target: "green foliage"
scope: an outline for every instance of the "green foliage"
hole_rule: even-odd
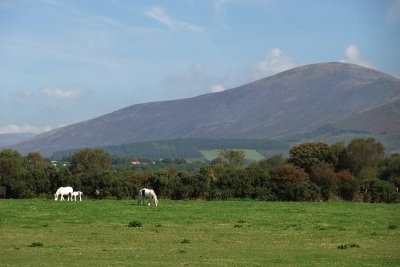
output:
[[[361,138],[354,138],[350,143],[347,148],[347,154],[346,154],[348,166],[351,171],[357,175],[361,170],[368,168],[375,168],[384,158],[384,148],[382,144],[378,142],[376,142],[374,138],[369,138],[365,139]]]
[[[163,159],[156,162],[146,161],[140,167],[124,164],[112,166],[110,156],[100,149],[87,149],[81,150],[72,155],[71,164],[54,166],[38,153],[31,153],[24,157],[11,150],[0,151],[0,197],[19,198],[51,197],[58,187],[68,185],[84,193],[86,197],[102,199],[106,198],[119,199],[135,198],[139,189],[143,187],[153,188],[160,198],[180,199],[220,199],[247,198],[274,201],[278,200],[293,201],[305,201],[328,200],[338,197],[345,200],[351,200],[373,202],[400,202],[399,195],[395,188],[400,186],[400,156],[395,154],[381,160],[379,145],[370,140],[357,140],[346,148],[340,143],[329,146],[321,143],[308,143],[294,147],[288,160],[278,155],[261,161],[245,162],[243,151],[237,150],[223,150],[209,165],[188,163],[183,159]],[[362,156],[369,159],[369,163],[363,165],[356,174],[347,169],[351,164],[350,158],[361,152],[371,154]],[[354,147],[363,147],[360,151]]]
[[[390,180],[395,180],[396,178],[400,178],[400,154],[392,154],[382,162],[379,175],[380,179],[389,181]]]
[[[316,164],[311,167],[310,180],[321,188],[321,195],[324,200],[326,200],[330,199],[331,195],[335,193],[337,188],[338,181],[337,176],[333,169],[331,165],[324,162],[321,162]]]
[[[395,203],[400,201],[400,194],[396,191],[396,187],[391,183],[377,179],[366,179],[361,182],[361,186],[364,191],[364,201],[369,202],[380,202]]]
[[[111,156],[101,149],[93,149],[87,148],[78,151],[72,156],[71,161],[71,166],[70,166],[72,173],[92,173],[102,171],[106,171],[111,169]]]
[[[316,164],[324,161],[327,159],[328,151],[328,145],[321,142],[315,143],[305,143],[292,147],[289,152],[290,156],[288,161],[294,164],[294,165],[299,167],[303,169],[307,172],[311,171],[312,166]]]
[[[356,248],[360,248],[360,245],[352,243],[350,244],[339,244],[341,245],[337,246],[337,249],[341,249]]]
[[[354,178],[354,177],[350,172],[346,171],[341,171],[337,173],[336,174],[338,181],[338,194],[342,199],[350,201],[354,199],[358,191],[358,186],[357,182]]]
[[[13,196],[11,185],[14,179],[18,177],[23,171],[22,164],[22,156],[16,151],[9,149],[5,149],[0,152],[0,185],[3,186],[3,196],[8,198]]]
[[[245,157],[245,161],[251,162],[253,161],[257,161],[265,159],[265,157],[256,150],[244,149],[236,149],[243,152]],[[200,151],[206,160],[211,161],[218,157],[218,153],[219,154],[221,150],[219,149],[216,149],[212,150],[202,150]]]
[[[170,158],[181,158],[202,159],[204,155],[199,151],[206,150],[224,150],[237,149],[241,150],[245,149],[250,150],[284,150],[288,149],[288,144],[284,142],[268,139],[174,139],[170,140],[150,141],[148,142],[136,143],[102,147],[102,149],[114,157],[115,162],[122,163],[122,162],[127,163],[133,157],[137,157],[149,159],[154,161],[159,159]],[[69,158],[78,151],[74,150],[66,150],[53,153],[53,159],[60,160]]]
[[[327,152],[326,156],[325,161],[330,164],[334,167],[336,171],[339,171],[345,168],[346,168],[346,152],[347,150],[343,142],[338,142],[340,143],[335,143],[329,146]]]
[[[134,221],[129,222],[128,227],[132,227],[136,228],[143,227],[143,225],[140,221],[136,220],[132,220]]]
[[[42,247],[45,245],[41,242],[34,242],[30,245],[28,246],[30,247]]]
[[[211,166],[215,167],[215,168],[219,167],[224,168],[236,169],[243,168],[245,163],[244,161],[245,155],[244,157],[244,152],[240,150],[223,150],[221,151],[220,151],[217,157],[217,158],[212,161],[211,162]]]

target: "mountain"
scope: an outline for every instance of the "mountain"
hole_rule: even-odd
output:
[[[0,147],[6,147],[29,139],[36,135],[35,133],[26,132],[24,133],[10,133],[0,134]]]
[[[33,140],[22,142],[13,147],[23,153],[30,151],[38,151],[47,156],[58,150],[113,145],[156,140],[183,138],[268,138],[289,135],[313,130],[327,124],[338,124],[355,130],[356,126],[345,120],[355,119],[365,112],[374,112],[375,125],[381,127],[373,131],[384,131],[398,135],[399,130],[388,125],[380,125],[379,121],[384,114],[380,114],[380,108],[386,111],[385,104],[389,105],[400,96],[400,79],[377,71],[353,64],[339,63],[321,63],[302,66],[222,92],[206,94],[190,98],[133,105],[93,119],[56,129],[36,136]],[[400,112],[394,108],[391,120],[400,122]]]

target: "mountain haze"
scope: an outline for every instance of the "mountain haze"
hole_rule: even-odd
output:
[[[93,119],[56,129],[37,136],[32,140],[20,143],[13,147],[22,153],[38,151],[47,156],[58,150],[114,145],[145,141],[182,138],[253,138],[276,137],[309,131],[330,123],[336,127],[400,134],[399,127],[393,127],[393,123],[400,124],[399,98],[400,94],[400,79],[380,72],[357,65],[342,63],[322,63],[302,66],[222,92],[206,94],[191,98],[133,105]],[[366,119],[364,123],[359,122],[364,115]],[[388,123],[380,123],[383,119]]]

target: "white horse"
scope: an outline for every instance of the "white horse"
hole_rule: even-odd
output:
[[[158,200],[156,195],[154,191],[155,190],[145,188],[141,188],[143,189],[139,190],[138,199],[138,205],[142,204],[143,206],[144,204],[146,196],[148,199],[149,197],[149,201],[148,205],[151,206],[151,203],[154,203],[155,206],[158,206]]]
[[[74,191],[76,192],[72,192],[71,197],[71,202],[74,198],[75,202],[78,195],[79,196],[79,200],[82,201],[82,197],[83,193],[80,191]]]
[[[73,190],[73,188],[69,186],[65,187],[62,187],[58,188],[58,189],[54,195],[56,202],[58,199],[59,195],[61,195],[60,201],[63,201],[64,199],[63,195],[68,195],[68,202],[70,199],[70,194],[72,194]],[[71,199],[72,201],[72,198]]]

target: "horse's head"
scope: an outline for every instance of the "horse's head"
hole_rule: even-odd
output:
[[[154,199],[154,202],[155,206],[158,206],[158,200],[156,196]]]
[[[58,196],[59,195],[55,194],[54,195],[55,200],[58,200]]]

